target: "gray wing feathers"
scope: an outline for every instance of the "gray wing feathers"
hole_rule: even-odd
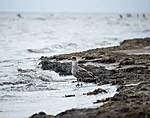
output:
[[[93,77],[93,73],[88,71],[85,69],[78,66],[78,68],[76,74],[78,77],[79,78],[88,77],[89,78]]]

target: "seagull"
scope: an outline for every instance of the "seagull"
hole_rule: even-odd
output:
[[[78,82],[76,86],[80,86],[79,82],[81,82],[81,87],[82,85],[82,79],[88,77],[89,78],[93,78],[93,73],[90,72],[83,68],[79,66],[78,66],[76,57],[72,57],[71,60],[72,58],[72,70],[71,71],[73,76],[77,78],[77,82]]]

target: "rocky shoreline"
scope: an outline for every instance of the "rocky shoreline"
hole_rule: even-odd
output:
[[[52,70],[62,75],[66,76],[67,75],[71,75],[71,64],[70,60],[72,56],[77,56],[79,60],[79,65],[86,69],[91,71],[95,76],[94,78],[83,78],[83,82],[91,82],[97,84],[101,83],[102,84],[107,84],[118,85],[117,93],[114,97],[96,101],[95,104],[101,102],[105,104],[99,108],[93,109],[89,108],[85,109],[74,109],[68,110],[59,114],[55,116],[48,115],[44,113],[35,114],[29,118],[46,118],[50,117],[61,118],[149,118],[150,116],[150,38],[136,39],[125,40],[118,46],[111,47],[105,48],[100,48],[88,50],[86,51],[73,53],[69,54],[57,55],[50,57],[41,57],[40,65],[43,70]]]

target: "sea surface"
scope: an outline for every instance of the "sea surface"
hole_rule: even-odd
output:
[[[55,115],[59,113],[68,109],[74,108],[78,108],[97,107],[101,105],[99,104],[94,105],[93,102],[99,99],[113,96],[116,92],[116,86],[106,85],[100,86],[108,91],[108,94],[101,94],[94,96],[84,96],[83,93],[93,90],[100,87],[93,84],[85,84],[81,87],[78,88],[74,85],[77,83],[71,83],[71,81],[76,80],[73,76],[68,76],[64,77],[60,76],[56,73],[51,71],[44,71],[40,69],[39,60],[41,56],[50,56],[54,55],[81,51],[94,48],[105,47],[111,46],[118,45],[125,39],[129,39],[142,37],[150,37],[150,14],[144,14],[146,15],[145,19],[140,13],[139,18],[136,13],[131,16],[127,16],[126,14],[122,14],[123,18],[120,18],[119,14],[111,14],[89,13],[21,13],[20,16],[15,13],[0,13],[0,118],[26,118],[37,112],[42,111],[46,112],[46,113]],[[63,97],[67,94],[75,94],[75,97],[69,98]],[[23,72],[17,71],[21,69],[25,70]]]

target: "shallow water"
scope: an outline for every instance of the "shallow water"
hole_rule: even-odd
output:
[[[0,82],[0,117],[6,118],[9,115],[15,118],[20,117],[26,117],[36,112],[43,111],[48,112],[46,113],[56,114],[67,109],[73,108],[92,107],[97,107],[91,103],[97,100],[97,99],[109,96],[114,96],[116,87],[108,85],[102,87],[110,90],[109,94],[102,94],[95,96],[82,96],[83,92],[88,92],[98,87],[95,85],[89,84],[85,84],[83,88],[76,88],[74,83],[70,82],[76,78],[70,77],[60,77],[57,73],[48,71],[42,71],[38,65],[40,56],[50,56],[55,54],[75,52],[99,47],[104,47],[116,45],[120,45],[118,44],[125,39],[131,38],[142,37],[146,37],[150,36],[150,15],[146,13],[146,19],[141,16],[138,19],[135,13],[128,19],[124,13],[122,19],[120,19],[119,14],[104,14],[88,13],[84,14],[72,13],[62,13],[64,14],[57,13],[35,14],[29,14],[25,13],[21,14],[22,18],[17,17],[16,13],[0,13]],[[76,97],[72,98],[63,98],[64,94],[76,94]],[[26,72],[22,73],[16,70],[20,68],[26,70]]]
[[[53,86],[56,88],[53,90],[35,91],[17,92],[19,91],[7,92],[2,92],[1,95],[1,102],[0,104],[2,113],[0,113],[0,117],[5,117],[10,116],[16,118],[21,118],[19,117],[26,118],[32,115],[33,113],[43,111],[47,113],[55,115],[59,113],[68,109],[75,108],[85,108],[89,107],[91,108],[98,107],[102,104],[93,104],[96,100],[104,98],[111,97],[116,93],[116,86],[104,85],[100,87],[97,86],[93,84],[84,84],[83,87],[76,87],[75,83],[71,83],[70,78],[72,78],[73,77],[68,77],[69,81],[68,80],[64,82],[53,82],[51,86]],[[95,89],[97,88],[102,88],[108,91],[108,93],[106,94],[90,95],[92,96],[83,95],[83,93],[86,93]],[[65,98],[65,95],[69,95],[74,93],[75,97],[73,97]]]

